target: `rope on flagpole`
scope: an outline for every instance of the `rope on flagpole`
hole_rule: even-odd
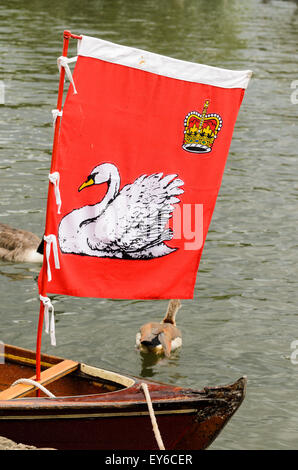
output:
[[[148,407],[154,434],[159,448],[161,450],[165,450],[165,449],[161,436],[157,423],[154,412],[151,399],[148,388],[147,384],[141,382],[141,386],[143,390],[147,403]]]

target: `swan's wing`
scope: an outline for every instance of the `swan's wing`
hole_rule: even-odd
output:
[[[99,224],[96,224],[96,235],[100,238],[104,231],[109,234],[110,244],[115,244],[115,250],[117,248],[127,252],[132,252],[156,245],[166,240],[170,240],[173,235],[171,230],[165,228],[168,221],[172,214],[174,208],[173,204],[181,202],[177,196],[185,192],[180,187],[185,183],[175,175],[168,175],[164,177],[162,173],[159,174],[145,175],[140,176],[135,182],[124,187],[116,198],[112,201],[99,219]],[[109,227],[108,231],[105,227]]]

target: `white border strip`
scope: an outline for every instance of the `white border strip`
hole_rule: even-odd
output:
[[[82,39],[78,41],[78,55],[97,59],[142,70],[171,78],[197,83],[205,84],[225,88],[247,88],[249,80],[253,74],[250,70],[240,71],[236,71],[225,69],[184,61],[172,58],[138,49],[116,44],[100,39],[82,35]]]

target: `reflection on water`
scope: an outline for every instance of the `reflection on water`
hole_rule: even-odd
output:
[[[164,359],[166,358],[163,356],[156,355],[152,353],[145,353],[141,351],[142,352],[139,352],[141,360],[141,369],[140,376],[145,377],[152,377],[154,376],[156,372],[154,367],[157,363],[162,361],[167,363],[169,361]]]
[[[24,268],[24,266],[20,267],[17,266],[13,263],[9,263],[1,262],[0,265],[0,276],[4,276],[13,281],[16,281],[26,279],[34,279],[36,282],[38,276],[39,270],[37,270],[31,267]]]
[[[184,301],[176,320],[183,336],[183,347],[169,359],[143,355],[135,350],[135,337],[140,325],[148,321],[160,321],[166,310],[167,301],[115,301],[107,299],[85,299],[51,296],[57,315],[57,347],[52,349],[48,336],[43,337],[43,351],[95,365],[175,384],[200,388],[232,382],[245,373],[248,377],[248,393],[243,405],[213,445],[213,449],[298,449],[297,366],[290,362],[290,343],[298,337],[297,296],[297,213],[298,195],[297,172],[297,106],[291,105],[291,82],[298,79],[297,62],[298,23],[297,2],[274,0],[209,0],[208,5],[202,0],[174,0],[162,3],[151,0],[92,0],[85,2],[74,0],[43,2],[36,0],[2,0],[0,7],[0,79],[5,83],[5,104],[0,104],[0,221],[43,235],[53,132],[51,111],[56,105],[58,78],[56,59],[61,54],[63,29],[67,29],[182,59],[228,68],[254,70],[254,75],[246,94],[237,122],[226,169],[203,255],[193,301]],[[34,348],[39,307],[36,279],[39,269],[35,266],[0,263],[0,340],[20,346]],[[70,55],[77,53],[74,40],[70,47]]]
[[[141,361],[141,369],[139,375],[143,377],[152,378],[158,373],[158,369],[155,366],[159,363],[159,367],[163,367],[168,368],[175,366],[175,364],[178,364],[179,358],[179,352],[180,351],[176,350],[172,353],[170,358],[166,358],[163,354],[156,354],[149,352],[138,351]]]

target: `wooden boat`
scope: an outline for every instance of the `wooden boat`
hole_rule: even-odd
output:
[[[34,379],[36,360],[35,352],[5,344],[4,357],[0,365],[0,435],[25,444],[56,449],[109,450],[151,450],[158,449],[142,384],[146,384],[150,395],[159,431],[166,449],[184,450],[205,449],[211,444],[241,404],[245,394],[246,378],[243,377],[231,385],[216,387],[206,387],[202,390],[195,390],[141,379],[44,354],[41,357],[42,370],[40,383],[56,397],[50,398],[41,391],[40,397],[36,397],[36,387],[30,383],[20,383],[10,386],[17,378]]]

